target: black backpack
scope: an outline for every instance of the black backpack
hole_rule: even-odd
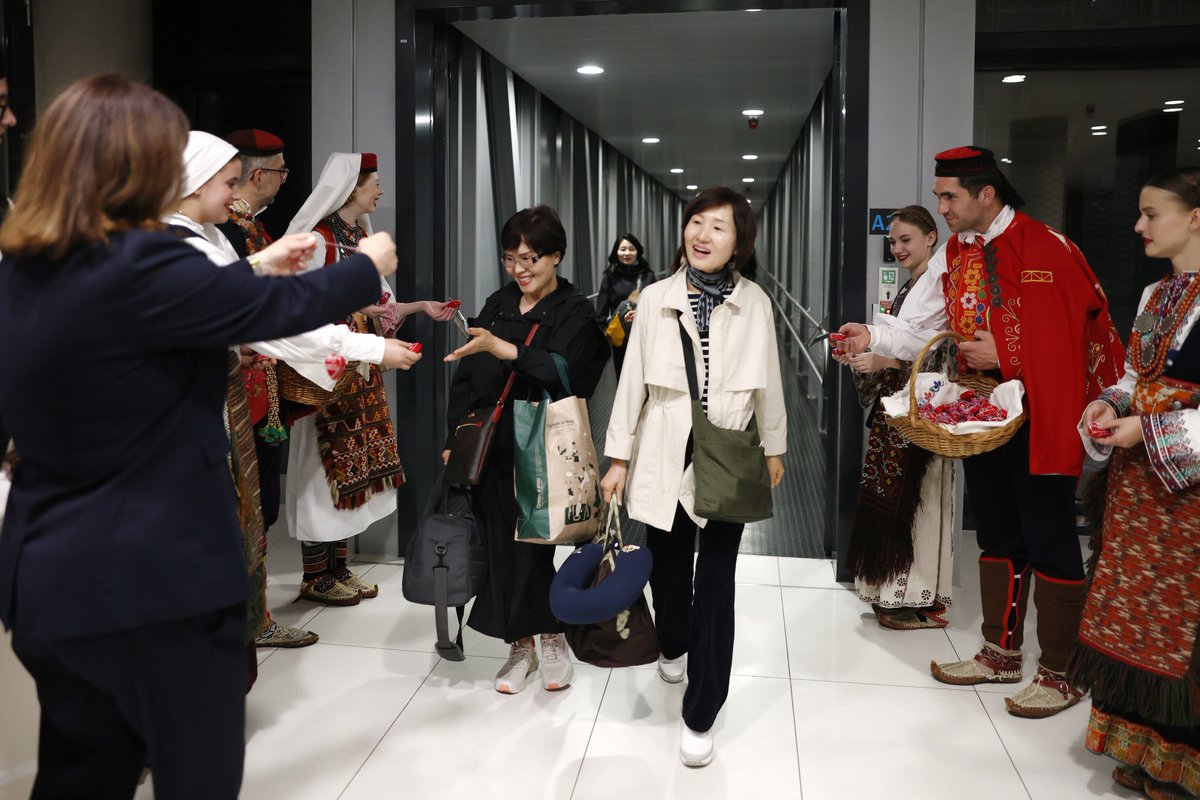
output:
[[[451,661],[464,661],[462,646],[464,605],[476,595],[484,577],[486,565],[484,548],[476,527],[471,509],[469,490],[450,492],[440,475],[420,524],[406,550],[402,586],[403,596],[411,602],[433,606],[437,636],[436,650],[439,656]],[[448,634],[448,610],[455,607],[460,629],[452,642]]]

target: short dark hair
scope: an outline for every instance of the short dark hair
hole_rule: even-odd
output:
[[[700,191],[692,199],[684,210],[681,237],[692,217],[705,211],[727,205],[732,208],[736,235],[734,253],[734,267],[740,271],[750,258],[754,251],[754,245],[757,233],[757,220],[746,197],[727,186],[713,186]]]
[[[628,241],[635,247],[637,254],[637,266],[643,270],[649,269],[648,261],[645,256],[645,251],[643,246],[640,242],[633,234],[627,232],[618,236],[614,241],[608,257],[608,262],[606,271],[610,272],[618,267],[619,261],[617,256],[617,252],[622,241]]]
[[[1187,209],[1200,208],[1200,168],[1192,166],[1183,166],[1174,168],[1158,174],[1147,181],[1146,186],[1159,189],[1176,195]]]
[[[539,205],[532,208],[523,209],[515,214],[505,223],[500,236],[502,248],[505,252],[518,249],[522,240],[535,252],[540,256],[555,253],[565,256],[567,245],[566,233],[558,215],[554,209],[546,205]]]
[[[1000,170],[996,170],[974,175],[959,177],[960,183],[972,197],[977,197],[982,189],[986,186],[992,186],[1002,203],[1018,210],[1026,203]]]

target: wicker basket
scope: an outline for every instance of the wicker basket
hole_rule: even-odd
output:
[[[906,439],[917,446],[947,458],[961,458],[976,455],[996,449],[1010,440],[1024,421],[1024,414],[1018,414],[1001,426],[984,432],[956,434],[919,416],[916,392],[916,380],[927,354],[943,339],[952,338],[961,341],[966,338],[952,331],[948,331],[937,335],[925,345],[913,363],[908,385],[909,401],[909,412],[907,416],[897,417],[885,416],[886,422],[891,425]],[[989,398],[998,383],[980,372],[970,375],[960,375],[957,384]]]
[[[288,400],[304,405],[313,406],[326,406],[339,398],[357,373],[358,362],[349,362],[333,388],[328,391],[306,379],[283,361],[276,361],[276,373],[280,393]]]

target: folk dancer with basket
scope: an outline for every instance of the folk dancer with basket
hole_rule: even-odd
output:
[[[327,605],[348,606],[378,595],[378,586],[365,581],[348,567],[348,539],[396,510],[395,490],[405,481],[380,368],[365,358],[357,364],[336,363],[327,383],[317,382],[323,393],[292,398],[309,404],[304,412],[294,415],[285,496],[285,511],[291,535],[301,542],[303,573],[300,597]],[[331,153],[312,193],[289,225],[288,233],[314,231],[324,242],[308,265],[310,269],[331,265],[353,253],[372,232],[369,218],[383,192],[379,185],[377,156],[372,153]],[[379,300],[339,321],[353,332],[377,335],[390,341],[408,313],[420,310],[437,320],[448,320],[454,313],[445,302],[397,303],[383,280]],[[409,366],[419,358],[419,352],[413,352]]]
[[[1181,167],[1156,176],[1141,190],[1137,226],[1147,256],[1171,259],[1173,272],[1144,291],[1129,342],[1124,376],[1087,407],[1080,425],[1085,447],[1096,457],[1110,460],[1101,546],[1083,614],[1070,680],[1092,691],[1092,710],[1086,738],[1086,748],[1122,761],[1112,775],[1117,782],[1155,798],[1200,796],[1200,705],[1196,702],[1200,665],[1196,647],[1200,628],[1200,405],[1200,278],[1200,167]]]
[[[936,155],[934,194],[953,236],[933,258],[928,271],[936,278],[921,295],[906,300],[928,309],[924,328],[890,317],[887,325],[845,324],[841,329],[849,352],[870,351],[911,360],[938,331],[947,328],[971,340],[959,344],[959,367],[982,370],[997,380],[1021,380],[1025,387],[1026,421],[1010,440],[993,450],[963,459],[966,486],[977,521],[984,643],[978,653],[966,661],[930,665],[935,679],[948,684],[1017,683],[1022,677],[1023,626],[1032,582],[1041,657],[1032,683],[1005,702],[1010,714],[1045,718],[1077,703],[1083,694],[1066,680],[1065,670],[1076,639],[1086,588],[1075,520],[1074,494],[1084,454],[1075,427],[1083,408],[1118,377],[1125,355],[1107,309],[1107,299],[1081,251],[1064,235],[1016,210],[1024,202],[998,168],[991,150],[959,146]]]
[[[870,411],[867,416],[869,435],[847,557],[859,598],[872,604],[880,626],[896,630],[946,627],[952,591],[953,462],[909,442],[887,419],[879,407],[879,399],[907,388],[911,371],[919,366],[872,352],[850,355],[835,347],[833,360],[850,367],[861,404]],[[885,314],[915,323],[923,321],[916,313],[924,308],[906,302],[933,279],[927,269],[937,243],[936,223],[925,207],[914,205],[892,212],[889,230],[890,248],[899,265],[911,273]]]

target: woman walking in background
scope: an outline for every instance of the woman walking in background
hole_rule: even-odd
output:
[[[596,312],[601,325],[608,331],[615,318],[622,331],[619,345],[615,343],[610,335],[615,373],[619,378],[641,290],[656,280],[654,274],[648,263],[643,246],[633,234],[625,233],[617,237],[610,252],[595,304]]]

